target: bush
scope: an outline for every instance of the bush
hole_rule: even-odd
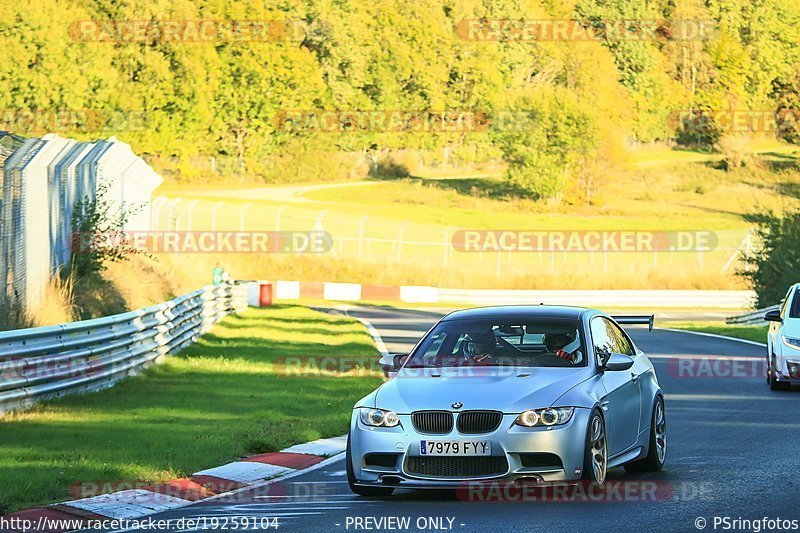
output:
[[[800,210],[781,215],[769,213],[746,215],[746,220],[756,224],[757,246],[744,257],[746,268],[737,273],[749,281],[757,295],[757,307],[764,307],[778,303],[784,296],[788,287],[798,281],[797,267],[800,263]]]
[[[750,150],[748,144],[748,138],[741,136],[730,136],[726,135],[719,139],[717,146],[718,151],[723,155],[723,165],[725,170],[730,171],[743,167],[752,165],[755,161],[754,155]]]
[[[680,117],[676,132],[676,143],[680,146],[690,148],[709,149],[719,142],[721,135],[721,129],[710,116],[698,111],[690,115],[688,114]]]
[[[108,263],[126,261],[131,256],[142,252],[133,245],[123,231],[131,217],[141,210],[142,206],[132,206],[124,202],[120,203],[109,201],[109,186],[104,183],[99,183],[94,197],[85,197],[76,202],[73,213],[72,226],[72,249],[71,270],[79,278],[105,270]]]

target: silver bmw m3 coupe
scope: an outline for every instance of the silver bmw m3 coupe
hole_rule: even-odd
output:
[[[664,400],[651,362],[633,343],[620,324],[648,324],[652,330],[653,316],[612,317],[594,309],[542,305],[492,307],[457,311],[444,317],[426,333],[409,354],[391,356],[385,363],[395,376],[354,405],[347,447],[347,476],[352,491],[363,496],[388,496],[397,488],[458,488],[466,483],[498,480],[517,483],[586,480],[603,485],[608,468],[624,465],[628,469],[659,471],[664,465],[667,439]]]

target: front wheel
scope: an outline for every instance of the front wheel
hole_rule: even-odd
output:
[[[653,410],[649,442],[648,454],[644,459],[625,465],[626,471],[649,471],[653,472],[662,470],[665,462],[667,445],[666,419],[664,402],[663,398],[659,396]]]
[[[770,352],[771,354],[771,349],[768,349],[768,351],[766,357],[766,380],[767,384],[771,384],[771,378],[772,370],[771,357]]]
[[[606,436],[604,420],[600,412],[596,409],[591,415],[587,430],[583,471],[583,479],[601,485],[606,481],[608,456]]]
[[[346,470],[349,487],[352,492],[360,496],[367,497],[388,497],[394,492],[394,488],[386,487],[366,487],[356,485],[356,482],[352,462],[352,458],[350,446],[350,440],[348,435],[346,450]]]

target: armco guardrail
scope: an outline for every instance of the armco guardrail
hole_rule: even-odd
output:
[[[756,310],[749,313],[726,318],[726,323],[731,324],[750,325],[748,324],[759,324],[764,323],[764,314],[770,311],[779,309],[781,305],[777,304],[765,308]]]
[[[158,305],[117,315],[62,325],[0,332],[0,414],[10,411],[23,409],[39,400],[109,387],[191,344],[223,317],[232,312],[246,308],[246,287],[228,284],[203,288]]]

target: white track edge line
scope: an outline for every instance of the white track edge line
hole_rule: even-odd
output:
[[[690,330],[667,328],[654,328],[660,331],[665,331],[683,333],[714,338],[725,340],[734,341],[761,347],[767,347],[767,343],[760,343],[755,341],[722,335],[715,334]]]

